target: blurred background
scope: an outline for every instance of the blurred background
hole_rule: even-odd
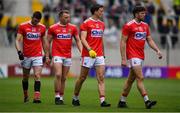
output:
[[[0,78],[17,75],[18,76],[23,74],[19,65],[20,62],[18,58],[17,53],[14,46],[17,28],[19,24],[26,21],[31,19],[31,16],[34,11],[40,11],[43,13],[43,17],[42,22],[47,28],[58,21],[58,11],[62,9],[69,9],[71,13],[71,23],[75,24],[79,27],[82,22],[91,15],[89,10],[91,6],[96,3],[101,4],[105,6],[105,11],[103,20],[106,24],[106,28],[104,32],[104,38],[106,61],[106,77],[122,77],[127,76],[126,69],[120,68],[121,59],[119,47],[119,42],[121,35],[121,28],[125,23],[133,18],[132,11],[133,7],[137,4],[143,4],[147,9],[147,14],[145,18],[145,22],[150,26],[151,30],[151,34],[154,40],[159,47],[163,53],[163,59],[159,60],[155,52],[150,49],[146,43],[145,49],[146,57],[144,63],[145,67],[143,71],[146,77],[161,78],[180,78],[180,44],[179,40],[180,20],[180,0],[0,0]],[[80,69],[80,54],[77,49],[75,43],[73,43],[73,59],[73,65],[69,76],[78,76]],[[45,67],[43,72],[46,76],[50,75],[51,71],[51,67]],[[93,68],[89,75],[94,76],[94,72]]]

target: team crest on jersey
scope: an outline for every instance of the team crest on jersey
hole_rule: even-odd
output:
[[[69,34],[57,34],[57,39],[71,39],[71,34],[67,33]]]
[[[32,32],[35,32],[36,30],[36,28],[32,27]]]
[[[143,28],[142,27],[138,27],[139,32],[140,31],[143,31]]]
[[[94,26],[95,25],[91,25],[89,26],[93,28]]]
[[[102,37],[103,35],[103,30],[99,29],[92,29],[91,32],[91,37]]]
[[[66,29],[62,29],[62,32],[66,32]]]
[[[73,31],[70,29],[68,29],[68,33],[71,33]]]
[[[41,32],[41,29],[39,27],[38,31]]]
[[[140,40],[145,40],[146,36],[146,32],[136,32],[135,35],[135,39]]]
[[[99,29],[99,24],[95,24],[97,29],[98,27]]]
[[[27,39],[32,40],[38,40],[40,37],[40,33],[29,32],[28,31],[26,35]]]

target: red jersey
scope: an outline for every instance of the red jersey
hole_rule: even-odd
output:
[[[38,25],[32,25],[30,21],[23,23],[19,25],[18,29],[18,33],[22,35],[23,35],[23,53],[25,57],[31,57],[42,56],[42,38],[45,34],[46,28],[45,26],[39,23]]]
[[[52,49],[52,56],[58,56],[62,57],[71,58],[71,51],[72,41],[72,37],[78,35],[78,30],[76,26],[72,24],[68,23],[67,25],[62,25],[59,23],[57,23],[51,26],[50,27],[48,31],[48,35],[52,35],[53,36]]]
[[[129,22],[123,26],[122,33],[124,36],[128,36],[127,42],[126,45],[126,51],[127,59],[136,58],[144,59],[144,47],[146,39],[146,37],[150,35],[149,27],[148,24],[147,24],[143,22],[137,23],[133,18],[133,20]]]
[[[92,49],[97,53],[97,56],[104,56],[103,47],[103,34],[105,27],[104,22],[103,22],[99,20],[95,20],[91,18],[90,18],[86,20],[81,24],[80,29],[82,31],[87,31],[87,36],[86,38],[87,42]],[[89,52],[88,51],[84,46],[82,52],[82,57],[87,56],[89,56]]]

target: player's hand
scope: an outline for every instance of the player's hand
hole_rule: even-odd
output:
[[[18,51],[19,60],[24,60],[24,56],[22,52],[20,51]]]
[[[95,58],[97,54],[94,50],[90,49],[92,50],[89,50],[89,55],[91,58]]]
[[[123,67],[127,67],[127,65],[126,60],[122,60],[121,65]]]
[[[158,58],[161,59],[162,59],[162,55],[161,51],[157,51]]]

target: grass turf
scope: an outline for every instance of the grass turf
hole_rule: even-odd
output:
[[[0,112],[133,112],[140,112],[138,111],[145,112],[180,112],[180,80],[158,79],[145,79],[144,83],[149,95],[150,99],[158,101],[157,105],[152,109],[145,109],[143,99],[140,95],[136,87],[136,83],[135,82],[130,93],[127,100],[128,108],[124,109],[117,108],[117,104],[119,100],[120,95],[125,79],[119,78],[105,78],[106,88],[106,98],[109,103],[111,103],[111,107],[107,108],[101,108],[99,102],[98,92],[97,87],[97,80],[94,78],[87,78],[81,90],[80,94],[80,98],[81,106],[77,107],[72,106],[71,102],[72,100],[73,91],[76,78],[67,78],[66,85],[65,93],[64,97],[65,105],[54,105],[54,93],[53,84],[54,78],[41,78],[41,96],[42,104],[36,104],[32,103],[33,97],[33,78],[30,78],[29,87],[29,91],[30,101],[27,103],[23,103],[23,94],[21,84],[21,78],[8,78],[6,79],[0,79]]]

